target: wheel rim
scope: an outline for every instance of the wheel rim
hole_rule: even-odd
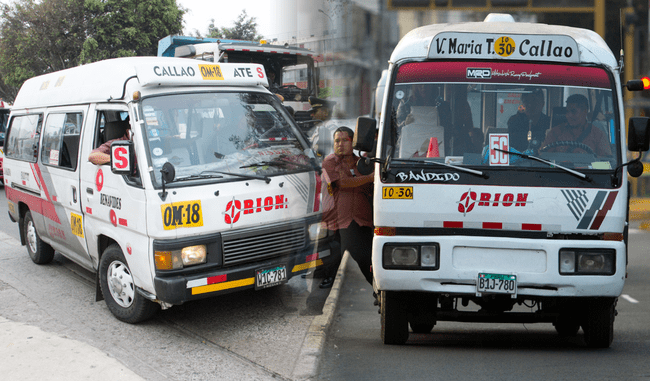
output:
[[[37,240],[38,238],[35,227],[32,221],[28,222],[26,237],[27,235],[27,242],[31,253],[36,253],[37,251]]]
[[[128,308],[133,302],[135,294],[133,279],[127,266],[123,263],[119,261],[113,261],[110,265],[108,270],[107,279],[108,287],[113,298],[121,307]]]

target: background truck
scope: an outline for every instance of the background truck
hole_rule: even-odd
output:
[[[312,51],[287,44],[281,45],[268,45],[264,39],[260,42],[171,35],[160,40],[158,44],[158,56],[191,58],[213,62],[252,63],[262,64],[267,72],[269,80],[269,88],[273,93],[281,95],[284,99],[283,104],[292,108],[295,112],[294,117],[296,121],[303,125],[312,118],[309,113],[311,107],[308,100],[310,96],[318,97],[318,75],[315,69],[314,56]],[[312,126],[304,126],[305,130]]]
[[[624,90],[641,90],[640,81],[620,82],[621,66],[600,36],[589,30],[533,23],[516,23],[508,14],[473,23],[429,25],[408,32],[392,53],[378,128],[377,156],[373,159],[361,158],[358,167],[362,173],[375,172],[373,203],[375,231],[372,256],[375,290],[380,296],[381,336],[385,344],[403,344],[408,340],[409,328],[416,333],[429,333],[438,321],[513,323],[552,323],[559,334],[573,336],[582,328],[588,347],[609,347],[613,339],[616,302],[624,287],[627,262],[629,185],[627,173],[636,178],[644,171],[638,157],[629,162],[628,151],[644,152],[648,149],[648,118],[631,118],[626,136],[623,102]],[[358,119],[355,148],[365,151],[373,150],[377,120],[363,117]]]

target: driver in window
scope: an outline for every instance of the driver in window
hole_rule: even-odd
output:
[[[590,123],[587,118],[589,111],[588,99],[584,96],[579,94],[573,94],[567,100],[566,115],[567,123],[562,124],[552,128],[548,133],[540,151],[553,152],[581,153],[585,152],[594,154],[599,157],[604,156],[611,156],[611,150],[608,139],[604,132]]]

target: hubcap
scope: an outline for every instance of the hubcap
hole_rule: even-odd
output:
[[[35,227],[32,221],[31,220],[28,224],[27,229],[27,241],[31,253],[36,253],[37,251],[37,235]]]
[[[107,281],[110,292],[113,298],[121,307],[128,308],[133,303],[135,292],[133,281],[133,279],[127,266],[120,261],[113,261],[108,268]]]

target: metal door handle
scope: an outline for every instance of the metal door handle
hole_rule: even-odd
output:
[[[88,194],[93,195],[94,193],[93,189],[89,187],[88,186],[86,190]]]

